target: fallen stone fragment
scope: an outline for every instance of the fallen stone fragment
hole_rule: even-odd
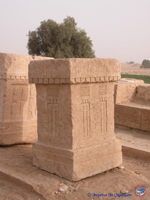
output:
[[[135,172],[135,173],[140,175],[140,172]]]
[[[117,167],[120,169],[124,169],[126,167],[122,166]]]
[[[63,192],[67,190],[68,190],[68,186],[67,185],[63,185],[61,186],[60,186],[58,190],[59,192]]]
[[[124,189],[119,192],[122,194],[126,194],[130,191]]]

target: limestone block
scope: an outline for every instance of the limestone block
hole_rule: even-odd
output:
[[[126,84],[117,84],[116,82],[115,87],[115,103],[118,104],[129,102],[133,100],[136,94],[136,92],[137,84],[130,83]]]
[[[148,84],[141,84],[143,85],[138,85],[137,87],[136,100],[140,100],[145,102],[146,104],[146,102],[149,103],[150,103],[150,85]]]
[[[114,129],[114,82],[120,79],[120,61],[113,59],[53,59],[55,60],[35,61],[29,63],[29,81],[36,84],[37,94],[38,124],[38,142],[35,143],[33,147],[33,164],[40,168],[70,180],[76,181],[95,174],[100,173],[120,165],[122,161],[121,144],[119,140],[115,138]]]
[[[115,84],[115,122],[117,125],[126,126],[131,128],[138,129],[146,131],[150,131],[150,104],[150,86],[149,84],[145,84],[141,82],[134,83],[128,82],[130,80],[125,81],[127,80],[122,81],[123,80],[119,81]]]
[[[149,132],[150,130],[150,105],[145,105],[133,102],[132,102],[125,104],[121,104],[115,105],[115,122],[117,125],[124,126],[136,129],[147,131]]]
[[[119,125],[125,126],[137,129],[140,129],[141,115],[141,109],[137,107],[134,107],[133,104],[129,105],[130,104],[116,104],[115,107],[115,122],[118,126]]]
[[[149,108],[145,109],[142,109],[142,111],[141,116],[142,114],[141,119],[141,128],[139,129],[150,132],[150,105]]]
[[[139,80],[126,78],[123,78],[121,79],[115,83],[115,102],[116,104],[120,104],[128,102],[133,101],[134,97],[135,98],[137,91],[138,85],[145,85],[143,80]]]
[[[28,65],[31,60],[38,59],[48,59],[41,57],[36,57],[19,55],[0,53],[0,145],[10,145],[20,143],[31,143],[37,141],[37,122],[36,99],[36,92],[34,84],[29,84],[28,79]]]

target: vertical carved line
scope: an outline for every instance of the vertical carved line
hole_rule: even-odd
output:
[[[107,102],[105,101],[101,102],[100,103],[100,116],[99,114],[100,118],[99,122],[100,124],[99,123],[100,128],[100,132],[102,133],[105,133],[107,130],[107,123],[106,119],[107,111]]]
[[[51,127],[51,125],[52,121],[51,123],[52,110],[50,108],[50,104],[48,104],[48,132],[51,133],[52,132]]]
[[[106,132],[106,102],[102,102],[102,112],[103,122],[102,127],[103,129],[102,128],[103,132]]]
[[[91,127],[90,123],[91,121],[90,116],[91,118],[90,113],[90,103],[88,103],[88,109],[89,115],[88,120],[89,118],[89,124],[88,122],[89,126],[89,136],[91,133]]]
[[[15,88],[13,88],[12,103],[11,108],[11,115],[13,115],[13,105],[15,92]]]
[[[102,104],[100,103],[101,104],[100,107],[100,121],[99,119],[100,123],[100,133],[102,133],[102,119],[103,121],[102,112]]]
[[[87,107],[86,111],[87,123],[87,136],[89,136],[89,104],[87,104],[86,107]]]
[[[51,113],[51,117],[50,115],[51,121],[50,125],[51,127],[51,133],[50,133],[52,136],[53,128],[53,109],[52,105],[50,105]]]
[[[57,118],[58,110],[56,111],[55,109],[55,131],[57,135],[57,128],[58,128],[57,124],[58,116]]]
[[[21,112],[23,107],[22,103],[23,97],[23,86],[21,89],[21,94],[20,105],[19,114],[20,116],[22,112]]]
[[[51,119],[52,117],[52,125],[51,123],[52,130],[51,134],[53,137],[54,133],[54,110],[53,106],[51,106],[52,112]]]
[[[105,100],[104,105],[104,111],[105,121],[105,125],[104,123],[105,131],[104,129],[105,133],[107,130],[106,126],[107,128],[107,126],[106,113],[107,115],[107,102]]]
[[[84,137],[91,135],[90,134],[90,107],[89,103],[84,103],[83,106],[83,131],[84,135],[83,133]]]
[[[52,120],[53,118],[52,129],[52,136],[56,135],[55,134],[55,122],[56,124],[55,117],[55,106],[56,105],[52,106],[53,111]]]
[[[57,126],[58,122],[57,124],[58,116],[58,104],[48,104],[48,131],[50,135],[51,136],[55,136],[57,133],[58,128]]]
[[[85,124],[84,111],[84,104],[83,107],[83,128],[84,138],[85,136]]]
[[[11,115],[13,115],[15,109],[15,105],[17,101],[16,97],[17,93],[16,88],[13,88],[13,95],[12,100],[11,111]],[[17,114],[17,109],[16,112]]]

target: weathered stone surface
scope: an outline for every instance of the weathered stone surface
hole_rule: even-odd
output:
[[[114,129],[114,100],[113,96],[114,92],[114,81],[120,79],[120,64],[118,60],[108,59],[60,59],[56,60],[36,61],[29,64],[29,77],[30,83],[36,83],[37,95],[38,123],[38,142],[33,145],[33,162],[35,166],[68,179],[76,181],[89,176],[111,169],[120,165],[122,161],[121,146],[120,141],[115,138]]]
[[[144,84],[144,81],[143,80],[129,79],[123,78],[121,79],[115,83],[115,103],[117,104],[126,103],[132,101],[134,100],[132,99],[134,99],[137,92],[137,86],[141,84]]]
[[[136,129],[138,129],[146,131],[150,131],[150,88],[149,84],[130,83],[126,83],[121,81],[118,81],[115,86],[115,123],[118,125],[124,126]]]
[[[137,86],[137,90],[136,99],[139,100],[144,101],[146,103],[150,103],[150,84],[142,84],[144,85],[139,85]]]
[[[136,92],[136,88],[137,86],[138,85],[129,83],[127,84],[115,84],[115,103],[118,104],[129,102],[133,100],[135,96]]]
[[[150,106],[149,104],[149,108],[145,109],[142,109],[141,118],[141,125],[140,129],[145,131],[149,131],[150,133]]]
[[[117,125],[126,126],[131,128],[138,129],[146,131],[150,131],[150,105],[146,105],[135,102],[128,102],[130,103],[122,104],[116,104],[115,107],[115,122]]]
[[[141,109],[140,109],[137,107],[133,107],[133,104],[129,105],[130,104],[116,104],[115,107],[115,123],[118,125],[120,125],[129,127],[137,129],[140,129],[141,115]]]
[[[92,83],[116,81],[120,79],[120,64],[118,60],[108,59],[82,59],[82,63],[80,59],[55,59],[50,62],[49,61],[49,60],[44,61],[31,62],[30,67],[30,81],[31,83],[40,84],[56,84],[67,83],[65,84],[74,83]],[[37,67],[36,71],[35,67]]]
[[[10,145],[20,143],[31,143],[37,141],[37,124],[36,101],[36,92],[34,84],[29,84],[28,79],[28,65],[31,60],[38,59],[48,59],[41,57],[36,57],[19,55],[0,53],[0,145]]]

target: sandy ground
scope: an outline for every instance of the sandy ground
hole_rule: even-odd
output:
[[[105,200],[112,199],[110,200],[119,199],[134,200],[142,198],[135,196],[134,191],[135,186],[139,184],[143,184],[147,189],[147,193],[143,200],[150,200],[150,159],[136,159],[123,155],[123,169],[117,168],[111,170],[104,173],[93,176],[77,182],[71,182],[50,173],[38,169],[32,165],[32,145],[15,145],[17,146],[5,147],[0,147],[0,200],[44,200],[42,199],[51,200],[82,200],[86,199],[91,200],[98,199]],[[132,196],[124,197],[115,197],[114,195],[120,194],[125,192]],[[59,192],[59,187],[63,185],[67,185],[68,189],[63,192]],[[108,195],[104,197],[100,196],[98,197],[99,194]],[[109,196],[110,192],[113,196]]]
[[[121,73],[123,74],[127,74],[142,75],[148,75],[146,76],[150,75],[150,67],[149,69],[147,68],[148,69],[144,68],[140,68],[141,64],[136,63],[138,64],[130,64],[122,63],[121,66]]]
[[[44,200],[44,198],[33,190],[32,188],[27,185],[20,183],[20,181],[14,180],[15,179],[8,177],[10,176],[5,175],[2,173],[0,173],[0,200]]]

